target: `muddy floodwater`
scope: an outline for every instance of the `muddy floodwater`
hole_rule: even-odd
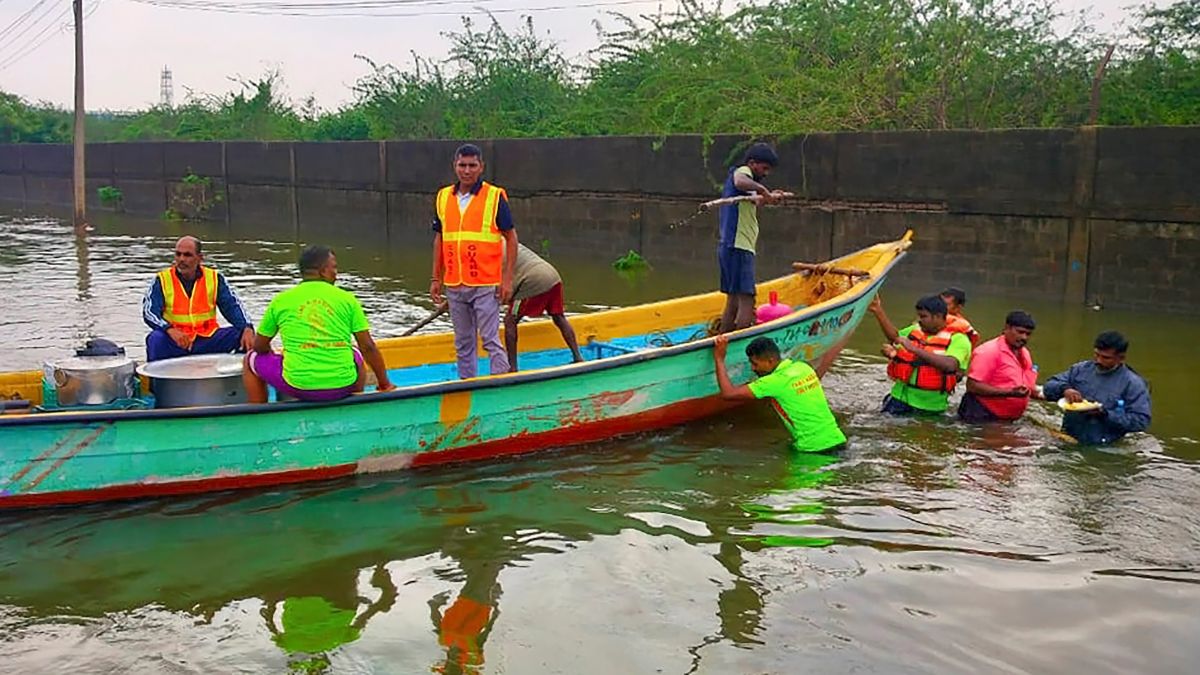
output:
[[[791,454],[784,429],[764,405],[673,429],[512,460],[271,490],[0,514],[0,673],[1020,673],[1186,673],[1200,660],[1200,393],[1200,318],[972,295],[966,309],[981,333],[995,334],[1008,309],[1028,309],[1039,323],[1030,346],[1043,378],[1088,355],[1094,334],[1113,327],[1131,338],[1129,361],[1152,384],[1152,429],[1104,450],[1068,446],[1051,434],[1057,410],[1039,403],[1015,426],[969,427],[946,420],[895,420],[876,413],[887,387],[877,327],[867,318],[825,382],[829,398],[851,441],[845,453],[831,457]],[[230,239],[224,228],[109,218],[82,237],[58,219],[0,213],[0,370],[31,369],[95,336],[105,336],[144,356],[141,297],[154,272],[169,264],[175,237],[192,230],[204,237],[207,261],[225,272],[256,319],[274,293],[295,283],[296,243]],[[428,314],[428,245],[377,250],[326,242],[337,248],[341,283],[361,298],[376,336],[396,335]],[[619,277],[607,260],[562,259],[548,251],[564,276],[569,313],[633,304],[712,288],[716,271],[655,268],[643,277]],[[917,291],[890,285],[883,298],[896,323],[907,318]]]

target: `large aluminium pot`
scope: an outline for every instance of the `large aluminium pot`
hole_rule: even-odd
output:
[[[242,382],[243,356],[238,354],[207,354],[181,357],[150,362],[138,367],[137,372],[151,380],[151,387],[155,397],[155,406],[159,408],[173,408],[195,406],[220,405],[246,402],[247,396]]]
[[[106,405],[120,398],[132,398],[136,393],[135,362],[123,355],[113,356],[76,356],[50,360],[44,363],[43,373],[46,383],[53,388],[58,406],[67,407],[90,405]]]

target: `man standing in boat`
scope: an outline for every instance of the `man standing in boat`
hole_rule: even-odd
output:
[[[454,164],[457,182],[440,190],[435,198],[433,261],[430,293],[435,304],[440,305],[445,294],[453,324],[458,376],[464,380],[477,375],[477,341],[481,341],[489,356],[490,374],[509,373],[509,363],[499,336],[500,307],[511,300],[518,241],[505,190],[482,180],[484,162],[481,149],[473,144],[464,144],[455,151]]]
[[[306,248],[301,254],[299,265],[302,278],[299,284],[274,296],[264,314],[251,351],[246,357],[242,380],[250,403],[265,403],[268,397],[267,384],[271,385],[280,393],[305,401],[326,401],[337,400],[364,389],[366,378],[365,360],[377,377],[378,391],[386,391],[396,388],[390,382],[383,356],[370,334],[368,323],[360,303],[352,293],[336,287],[337,265],[335,253],[327,247],[314,245]],[[281,336],[283,354],[272,353],[271,342],[276,333]],[[358,345],[357,351],[351,347],[352,340]]]
[[[947,330],[947,304],[938,296],[923,297],[916,302],[917,322],[898,331],[885,313],[880,297],[876,296],[869,306],[869,310],[875,317],[887,341],[881,352],[889,359],[887,374],[894,382],[891,392],[884,400],[882,411],[893,415],[924,414],[940,414],[947,410],[950,393],[955,389],[959,372],[966,372],[971,357],[971,343],[965,334]]]
[[[746,347],[746,354],[757,379],[745,385],[734,386],[729,378],[725,363],[728,346],[728,336],[719,335],[715,338],[713,352],[715,372],[721,398],[730,401],[741,401],[767,398],[792,435],[792,445],[797,450],[807,452],[833,451],[845,446],[846,439],[831,411],[820,382],[846,343],[848,336],[822,356],[815,368],[800,360],[782,359],[778,345],[768,337],[757,337]]]
[[[253,344],[254,332],[241,301],[223,276],[214,269],[203,265],[202,243],[197,237],[185,236],[176,241],[174,252],[174,265],[158,273],[147,288],[143,301],[143,320],[153,330],[146,338],[147,362],[196,354],[247,352]],[[216,317],[218,309],[231,326],[219,327]]]
[[[505,345],[511,372],[517,372],[518,340],[518,324],[524,317],[535,317],[548,314],[571,352],[574,363],[583,361],[574,330],[565,316],[562,278],[555,267],[522,244],[518,244],[518,251],[514,273],[513,294],[505,318]]]
[[[719,212],[719,232],[718,259],[720,271],[720,289],[727,297],[719,329],[721,333],[748,327],[755,323],[755,257],[759,227],[757,210],[759,204],[777,203],[782,195],[779,191],[770,191],[761,183],[778,163],[778,157],[774,149],[766,143],[754,143],[746,152],[742,165],[730,169],[722,191],[722,198],[750,196],[755,198],[721,206]]]

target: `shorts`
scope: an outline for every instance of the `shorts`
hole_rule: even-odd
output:
[[[731,247],[718,248],[718,257],[720,269],[720,292],[728,294],[755,294],[755,253]]]
[[[330,389],[308,390],[299,389],[287,383],[283,377],[283,355],[275,353],[264,354],[252,352],[249,358],[249,366],[252,372],[268,384],[276,389],[277,394],[289,396],[302,401],[332,401],[346,397],[355,391],[355,384],[343,387]],[[353,349],[355,362],[359,368],[365,367],[363,357],[357,349]]]
[[[544,314],[559,315],[564,313],[563,287],[561,281],[544,293],[521,300],[516,307],[516,315],[518,319],[528,317],[538,317]]]

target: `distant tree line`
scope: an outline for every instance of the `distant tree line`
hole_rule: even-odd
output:
[[[1180,0],[1164,8],[1144,6],[1134,12],[1131,28],[1118,38],[1102,36],[1082,17],[1063,17],[1048,0],[777,0],[725,12],[704,0],[685,0],[678,10],[640,18],[618,17],[619,28],[602,33],[602,44],[582,62],[571,62],[553,41],[537,32],[529,19],[516,31],[464,21],[464,29],[446,34],[452,48],[443,62],[415,56],[412,68],[366,62],[372,70],[354,85],[355,102],[335,111],[321,111],[311,99],[294,103],[283,94],[282,79],[274,73],[240,83],[237,92],[194,96],[175,108],[156,107],[134,113],[88,116],[88,140],[343,140],[413,138],[460,138],[695,133],[793,133],[813,131],[1077,126],[1089,122],[1093,82],[1110,44],[1116,46],[1101,79],[1096,123],[1110,125],[1200,125],[1200,0]],[[0,92],[0,142],[69,142],[69,112]]]

